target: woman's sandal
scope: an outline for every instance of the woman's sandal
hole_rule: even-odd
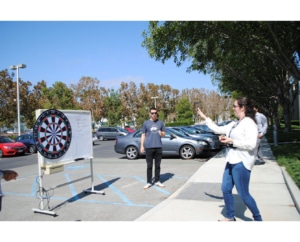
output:
[[[236,221],[235,217],[230,219],[226,218],[225,218],[221,220],[217,220],[220,222],[227,222]]]

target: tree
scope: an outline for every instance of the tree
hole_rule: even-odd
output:
[[[104,99],[104,104],[108,111],[107,113],[108,123],[111,126],[116,126],[121,124],[122,122],[122,117],[123,119],[122,112],[121,103],[120,101],[118,92],[113,89],[109,91],[109,96]]]
[[[177,106],[176,107],[176,112],[177,116],[176,121],[181,123],[185,123],[188,125],[193,123],[194,122],[193,117],[193,113],[191,108],[191,104],[188,98],[189,97],[182,97],[178,102]]]
[[[0,125],[2,126],[11,127],[11,124],[15,122],[17,119],[17,110],[16,93],[17,95],[16,88],[16,83],[13,82],[12,78],[9,74],[7,70],[4,70],[0,72]]]
[[[63,109],[61,110],[68,109],[77,109],[75,103],[73,91],[69,88],[67,87],[65,83],[61,82],[55,82],[52,87],[48,88],[45,87],[42,91],[48,100],[45,104],[45,108],[48,109]]]
[[[92,121],[96,120],[97,121],[101,120],[101,117],[103,113],[101,111],[103,108],[104,102],[104,98],[101,94],[101,91],[99,87],[100,81],[96,78],[87,77],[83,76],[79,81],[78,84],[71,84],[70,87],[74,93],[74,97],[77,102],[80,109],[85,110],[91,111],[92,117]]]
[[[300,49],[300,23],[292,21],[286,22],[278,22],[246,21],[238,22],[234,21],[230,22],[226,21],[184,21],[158,22],[154,21],[149,23],[148,31],[143,31],[144,40],[142,44],[147,49],[150,56],[163,63],[169,59],[173,58],[174,63],[179,66],[188,59],[192,59],[192,63],[186,71],[197,71],[212,74],[219,86],[221,91],[230,95],[233,91],[257,100],[262,108],[269,111],[269,114],[276,115],[274,108],[278,108],[278,104],[282,105],[285,115],[285,120],[286,130],[290,129],[289,117],[291,106],[298,90],[297,82],[300,78],[300,73],[295,64],[295,58],[294,53]]]
[[[138,110],[140,105],[138,96],[136,84],[133,82],[128,83],[122,82],[119,91],[120,95],[119,95],[122,107],[122,114],[126,123],[135,122],[135,121],[138,116]]]

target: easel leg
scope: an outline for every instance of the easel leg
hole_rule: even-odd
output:
[[[102,194],[104,195],[106,193],[103,191],[98,191],[94,190],[94,185],[93,172],[93,168],[92,159],[90,159],[90,163],[91,175],[91,189],[87,189],[83,191],[86,192],[91,193]]]
[[[39,183],[38,181],[40,196],[40,209],[31,209],[35,212],[47,214],[55,216],[56,214],[55,212],[47,210],[44,210],[44,199],[43,201],[44,195],[44,189],[42,183],[43,185],[43,180],[42,176],[43,176],[41,167],[39,165]]]

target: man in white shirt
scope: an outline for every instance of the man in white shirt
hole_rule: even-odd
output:
[[[264,165],[265,163],[265,161],[263,159],[263,157],[260,145],[261,141],[261,140],[266,133],[267,133],[268,123],[266,116],[258,111],[258,107],[257,105],[253,105],[255,113],[255,117],[257,124],[258,128],[258,132],[257,143],[256,147],[254,151],[255,156],[257,160],[255,164],[258,165]]]

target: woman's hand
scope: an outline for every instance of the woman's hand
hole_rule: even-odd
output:
[[[233,140],[232,139],[227,137],[228,136],[222,135],[220,136],[219,137],[219,141],[224,144],[228,144],[229,145],[233,143]]]
[[[206,119],[207,118],[204,114],[200,109],[198,106],[197,111],[197,112],[202,119]]]

